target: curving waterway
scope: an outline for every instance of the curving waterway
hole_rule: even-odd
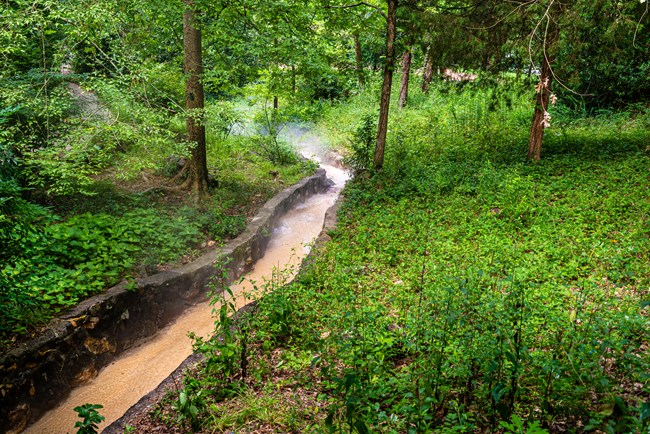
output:
[[[55,408],[45,414],[24,432],[32,434],[59,434],[76,431],[74,425],[78,418],[72,408],[87,403],[100,404],[104,407],[100,412],[106,419],[100,426],[100,430],[118,419],[141,398],[153,390],[179,366],[192,352],[191,341],[187,336],[189,332],[208,338],[214,329],[214,320],[211,314],[213,307],[205,302],[193,306],[174,322],[140,345],[124,352],[116,361],[101,370],[95,378],[76,388]],[[338,167],[336,158],[328,154],[317,137],[303,130],[294,130],[286,136],[303,155],[316,161],[323,167],[334,184],[327,192],[312,196],[282,216],[275,228],[264,256],[254,266],[253,270],[245,276],[241,283],[231,286],[237,307],[242,307],[250,300],[246,294],[252,294],[255,285],[259,287],[263,282],[276,280],[279,270],[285,282],[292,279],[300,263],[309,252],[311,242],[320,234],[327,209],[333,205],[349,176],[346,171]]]

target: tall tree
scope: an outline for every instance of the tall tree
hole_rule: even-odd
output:
[[[552,64],[554,56],[550,50],[558,38],[559,30],[556,25],[552,33],[546,35],[545,47],[543,55],[540,81],[536,88],[536,98],[534,112],[530,130],[529,141],[529,146],[527,156],[528,160],[540,161],[543,141],[544,131],[546,127],[550,126],[548,110],[551,96],[552,72]]]
[[[183,187],[189,187],[197,199],[208,194],[208,177],[206,153],[205,127],[203,123],[204,95],[202,80],[203,67],[202,56],[202,41],[201,32],[192,0],[185,0],[185,10],[183,16],[183,28],[184,70],[187,77],[185,95],[187,115],[186,121],[188,141],[193,144],[189,165],[188,178]]]
[[[359,32],[356,30],[353,34],[353,39],[355,51],[355,68],[357,73],[357,77],[359,89],[365,87],[365,75],[364,70],[362,49],[359,37]]]
[[[537,20],[535,29],[539,29],[539,36],[534,29],[530,38],[538,37],[541,41],[541,71],[538,83],[536,87],[536,94],[534,111],[530,129],[527,159],[538,162],[541,158],[541,152],[545,128],[550,126],[549,102],[555,97],[551,95],[551,87],[553,79],[553,65],[555,57],[555,46],[559,38],[559,23],[562,17],[562,4],[557,0],[549,0],[541,5],[543,9]],[[532,59],[532,51],[530,54]]]
[[[433,46],[430,42],[426,49],[424,66],[424,70],[422,80],[421,88],[423,93],[428,93],[429,89],[433,76],[433,69],[434,53]]]
[[[394,66],[395,48],[396,28],[396,17],[398,2],[397,0],[387,0],[388,8],[386,18],[386,52],[380,104],[380,111],[377,136],[373,163],[375,171],[380,171],[383,167],[388,123],[388,119],[392,81]]]

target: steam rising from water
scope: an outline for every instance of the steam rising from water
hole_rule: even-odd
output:
[[[330,150],[320,137],[316,135],[308,128],[299,124],[294,124],[290,123],[283,128],[280,138],[288,142],[304,157],[317,162],[320,166],[326,170],[328,178],[332,180],[339,192],[350,177],[349,173],[344,168],[342,162],[342,157],[334,151]]]

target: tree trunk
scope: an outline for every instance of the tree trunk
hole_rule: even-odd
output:
[[[387,130],[389,109],[394,62],[394,47],[396,32],[396,18],[397,0],[387,0],[388,6],[387,22],[386,45],[386,54],[380,105],[380,112],[376,145],[374,156],[374,170],[379,171],[382,169],[384,160],[384,152],[386,141]]]
[[[276,37],[273,42],[274,48],[274,57],[277,62],[278,56],[278,40]],[[279,107],[279,100],[277,95],[274,95],[273,100],[273,107],[276,111]]]
[[[402,74],[401,81],[400,94],[398,103],[398,107],[401,109],[405,107],[408,101],[408,90],[410,74],[412,60],[412,56],[411,47],[408,45],[403,54],[402,59]]]
[[[430,85],[433,75],[433,57],[434,55],[432,46],[429,46],[426,53],[425,60],[424,73],[422,81],[422,89],[423,93],[428,93]]]
[[[362,50],[359,38],[359,35],[356,31],[353,36],[355,51],[356,70],[357,74],[359,88],[362,89],[365,85],[365,79],[364,68],[363,63]]]
[[[185,184],[198,199],[208,194],[208,176],[206,156],[205,129],[202,121],[204,104],[204,92],[201,80],[203,70],[202,62],[201,32],[198,28],[192,0],[185,0],[186,7],[183,18],[184,52],[184,69],[187,76],[185,97],[186,101],[187,118],[186,122],[188,141],[195,144],[192,150],[189,162],[189,169],[188,178]]]
[[[535,108],[530,131],[529,142],[529,146],[527,154],[527,160],[533,160],[538,163],[541,158],[541,151],[543,142],[544,130],[548,124],[548,120],[546,116],[548,112],[550,95],[551,95],[552,71],[551,67],[554,57],[550,52],[550,50],[557,39],[559,35],[559,29],[555,28],[551,34],[546,35],[546,39],[541,71],[540,80],[536,97]]]

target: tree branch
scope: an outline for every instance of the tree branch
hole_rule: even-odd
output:
[[[366,6],[374,9],[378,11],[386,21],[388,18],[386,14],[378,6],[370,4],[366,2],[359,2],[359,3],[347,5],[333,6],[326,6],[327,9],[344,9],[357,7],[362,6]]]

